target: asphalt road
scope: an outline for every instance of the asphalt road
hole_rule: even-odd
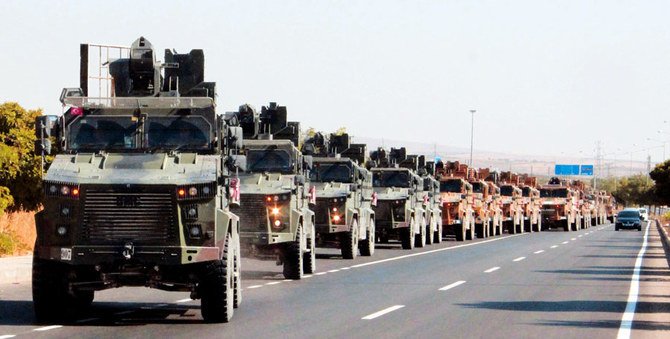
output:
[[[643,245],[644,232],[630,231],[615,232],[612,224],[569,233],[555,231],[499,237],[462,243],[452,241],[412,251],[404,251],[397,245],[378,247],[373,258],[341,259],[337,250],[318,250],[317,273],[301,281],[285,281],[274,262],[243,260],[244,301],[229,324],[206,324],[202,322],[198,301],[190,301],[187,293],[173,293],[141,288],[125,288],[98,292],[91,311],[74,324],[34,325],[29,282],[0,286],[0,338],[43,337],[61,338],[150,337],[326,338],[409,337],[413,338],[460,337],[502,338],[525,337],[562,338],[566,337],[613,338],[619,333],[625,308],[633,306],[631,337],[670,337],[670,270],[655,227],[650,227],[644,257],[639,266],[639,291],[633,295],[639,299],[630,306],[631,277],[636,273],[636,259]]]

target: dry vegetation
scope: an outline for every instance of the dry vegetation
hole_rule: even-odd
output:
[[[36,232],[34,218],[34,212],[19,211],[19,212],[4,213],[0,218],[0,256],[24,255],[32,252],[36,236]]]

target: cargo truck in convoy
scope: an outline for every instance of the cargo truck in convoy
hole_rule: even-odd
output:
[[[500,187],[502,199],[503,221],[503,228],[510,234],[524,233],[524,229],[523,225],[526,217],[524,213],[522,190],[518,186],[518,177],[516,174],[509,172],[501,172],[500,183]]]
[[[440,190],[442,206],[442,214],[444,234],[455,236],[456,241],[472,240],[475,235],[475,217],[473,205],[473,190],[472,186],[466,179],[468,175],[467,165],[461,164],[457,161],[453,162],[448,161],[445,163],[439,161],[436,165],[436,171],[440,185]]]
[[[441,243],[443,234],[442,219],[442,213],[441,198],[439,188],[439,181],[435,179],[435,162],[425,160],[425,156],[422,155],[418,157],[419,174],[423,180],[423,192],[424,196],[423,201],[426,214],[426,244]]]
[[[376,234],[381,243],[387,243],[391,239],[400,241],[403,249],[413,249],[417,242],[421,243],[421,236],[425,237],[425,213],[422,202],[418,198],[418,192],[423,190],[423,182],[418,174],[407,168],[398,167],[398,162],[406,159],[406,152],[404,148],[396,149],[392,148],[388,153],[380,147],[378,150],[371,152],[369,166],[373,176],[373,185],[376,196],[376,206],[374,206]]]
[[[372,185],[372,173],[363,167],[367,159],[367,148],[365,144],[352,144],[348,134],[344,133],[325,136],[320,133],[315,133],[304,141],[302,148],[303,154],[313,156],[313,166],[310,172],[310,183],[315,190],[316,202],[314,207],[315,219],[316,241],[317,247],[340,247],[343,259],[355,259],[359,253],[364,256],[372,256],[375,248],[375,216],[373,208],[376,203]]]
[[[38,322],[70,319],[92,303],[96,291],[125,286],[141,286],[170,291],[190,292],[193,299],[201,299],[201,313],[206,322],[228,322],[241,301],[239,227],[239,219],[229,208],[239,204],[236,193],[235,164],[231,156],[242,144],[241,128],[231,125],[215,112],[215,82],[204,82],[204,54],[199,48],[183,55],[166,49],[164,63],[157,62],[152,44],[142,36],[127,47],[81,44],[80,88],[65,88],[60,96],[65,112],[61,117],[41,116],[36,123],[39,140],[36,151],[42,155],[53,154],[53,159],[43,179],[44,198],[42,210],[36,214],[37,237],[33,257],[32,288],[34,311]],[[90,96],[89,77],[89,57],[111,55],[119,55],[118,59],[96,60],[107,76],[100,79],[97,69],[93,83],[106,85],[107,91]]]
[[[540,232],[542,229],[541,204],[540,192],[537,188],[537,179],[538,178],[524,174],[519,176],[520,183],[520,187],[522,191],[524,214],[526,216],[524,219],[524,232]]]
[[[316,271],[315,242],[316,238],[314,213],[309,207],[315,203],[315,192],[309,183],[309,175],[312,164],[311,156],[303,156],[297,147],[300,139],[299,123],[287,121],[287,108],[272,102],[258,113],[250,105],[242,105],[237,112],[229,113],[240,121],[245,137],[243,151],[246,161],[239,174],[241,205],[232,210],[239,216],[241,225],[240,234],[243,256],[276,261],[278,265],[283,265],[283,276],[288,279],[301,279],[305,273],[312,273]]]

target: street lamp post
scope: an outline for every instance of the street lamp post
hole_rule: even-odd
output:
[[[473,160],[473,151],[474,131],[474,113],[477,111],[473,109],[470,110],[471,116],[471,140],[469,168],[471,169],[472,168]]]

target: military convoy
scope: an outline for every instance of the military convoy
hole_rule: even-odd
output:
[[[33,261],[32,287],[35,316],[40,322],[68,318],[91,305],[96,291],[125,286],[144,286],[163,290],[190,292],[191,299],[201,299],[201,313],[206,322],[228,322],[241,302],[241,256],[276,261],[286,279],[300,279],[316,270],[316,247],[339,247],[343,259],[374,255],[376,244],[397,241],[406,250],[438,243],[451,236],[457,241],[558,228],[568,231],[614,221],[615,200],[604,191],[588,190],[584,184],[552,178],[547,185],[538,185],[537,177],[472,168],[458,162],[427,161],[424,155],[408,155],[405,148],[377,149],[368,154],[366,145],[352,143],[348,133],[302,135],[299,122],[288,121],[286,107],[271,103],[258,111],[245,103],[236,112],[216,113],[216,83],[204,81],[204,53],[196,48],[185,55],[166,49],[163,62],[157,62],[152,44],[141,36],[129,47],[81,44],[80,88],[64,88],[60,98],[65,110],[61,116],[43,116],[36,119],[37,153],[50,160],[43,177],[44,209],[36,214],[37,233]],[[96,60],[98,72],[90,75],[90,58],[112,54],[120,57]],[[97,83],[98,95],[91,95]]]

